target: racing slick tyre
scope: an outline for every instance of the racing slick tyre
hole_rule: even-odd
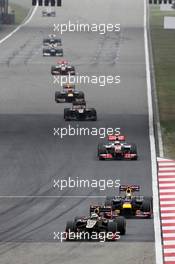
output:
[[[78,222],[76,221],[82,217],[77,216],[74,218],[74,222]]]
[[[65,108],[64,111],[64,117],[65,121],[70,121],[70,118],[68,116],[69,108]]]
[[[68,221],[66,225],[66,232],[70,231],[71,232],[76,232],[77,231],[76,224],[74,221]]]
[[[92,117],[93,115],[92,120],[93,121],[97,121],[97,115],[96,110],[93,110],[92,113]]]
[[[52,66],[51,69],[51,75],[57,75],[53,72],[55,71],[55,66]]]
[[[111,196],[107,196],[105,202],[105,206],[112,206],[113,202],[113,197]]]
[[[59,92],[55,92],[55,102],[57,103],[61,102],[59,100],[60,97],[61,99],[61,93]]]
[[[137,154],[137,148],[136,144],[132,144],[131,147],[131,153],[136,154]]]
[[[76,95],[75,100],[76,101],[82,100],[83,101],[85,97],[83,92],[80,92]]]
[[[100,158],[100,154],[105,154],[106,153],[106,149],[102,143],[101,143],[99,144],[98,144],[97,157],[98,155],[99,159],[101,159],[103,158]]]
[[[144,212],[151,212],[152,208],[152,198],[150,197],[144,197],[144,199],[141,206],[141,211]]]
[[[131,154],[136,154],[136,157],[132,158],[132,160],[137,160],[138,158],[137,152],[137,148],[136,144],[131,144],[131,152],[130,150]]]
[[[117,227],[117,231],[120,232],[120,235],[125,235],[126,231],[126,219],[124,217],[120,216],[116,218]]]
[[[66,225],[66,231],[65,229],[66,233],[72,233],[70,232],[76,233],[77,231],[76,225],[75,221],[68,221]],[[66,238],[67,241],[70,240],[68,235]]]
[[[107,232],[109,232],[116,233],[117,231],[117,224],[114,220],[113,222],[108,222],[107,227]]]

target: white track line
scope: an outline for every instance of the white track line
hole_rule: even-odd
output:
[[[156,263],[159,264],[163,264],[163,256],[162,252],[161,233],[160,222],[159,201],[158,189],[157,172],[157,159],[155,147],[155,143],[154,128],[153,123],[154,125],[153,116],[152,95],[151,82],[149,54],[148,42],[147,21],[147,0],[144,0],[144,31],[145,53],[146,69],[147,89],[148,106],[149,120],[149,127],[150,149],[151,153],[152,169],[152,180],[153,200],[154,222],[155,241],[156,259]]]
[[[174,232],[175,228],[175,224],[174,226],[163,226],[162,228],[163,232],[166,230],[173,230]]]
[[[28,19],[16,28],[10,33],[5,37],[4,38],[0,40],[0,44],[1,44],[12,36],[19,30],[21,29],[21,27],[26,25],[30,22],[34,15],[37,9],[38,5],[38,3],[33,10],[31,14]]]
[[[37,199],[44,199],[42,198],[48,199],[63,198],[63,197],[66,198],[103,198],[103,199],[107,197],[105,196],[49,196],[35,195],[37,196],[27,195],[29,196],[25,195],[27,196],[0,196],[0,199],[16,199],[14,198],[21,199],[28,199],[32,198]]]

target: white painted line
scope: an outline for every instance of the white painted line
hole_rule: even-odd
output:
[[[159,157],[157,158],[158,162],[162,162],[173,161],[172,159],[168,159]]]
[[[163,226],[162,229],[163,231],[168,230],[175,230],[175,225],[173,226]]]
[[[175,260],[175,257],[165,257],[165,261],[172,261],[172,264],[174,264]]]
[[[175,217],[175,213],[161,213],[161,217],[170,217],[174,216]],[[175,218],[173,219],[175,220]]]
[[[21,27],[29,23],[33,17],[38,7],[38,3],[33,10],[29,18],[24,22],[16,28],[10,33],[5,37],[4,38],[0,40],[0,44],[1,44],[11,37],[12,36],[20,29],[23,28]]]
[[[0,196],[0,199],[15,199],[13,198],[21,199],[25,199],[34,198],[38,199],[43,198],[41,199],[45,198],[48,199],[48,198],[52,199],[59,198],[64,198],[62,197],[67,198],[103,198],[103,199],[107,197],[105,196],[62,196],[64,195],[60,196],[38,196],[40,195],[36,196],[32,196],[28,195],[30,196]]]
[[[162,220],[162,223],[165,224],[171,224],[171,223],[175,224],[175,219],[170,220],[172,219],[168,219],[166,220]]]
[[[174,176],[175,179],[175,172],[159,172],[158,175],[161,176],[166,176],[164,177],[169,176]]]
[[[163,237],[174,237],[175,240],[175,233],[163,233]]]
[[[174,182],[175,184],[175,177],[174,179],[172,178],[159,178],[159,182],[170,181],[170,182]]]
[[[159,172],[168,171],[173,171],[171,172],[175,171],[175,168],[173,167],[161,167],[160,169],[159,167]],[[175,175],[175,172],[174,173]]]
[[[174,166],[175,169],[175,162],[162,162],[164,163],[160,163],[159,166],[159,167],[166,166]]]
[[[159,264],[163,264],[162,244],[161,243],[162,239],[161,238],[160,217],[159,206],[158,183],[157,178],[157,159],[155,146],[154,127],[153,111],[152,100],[151,78],[150,70],[149,51],[148,42],[147,21],[147,0],[144,0],[144,37],[145,57],[146,69],[147,91],[148,108],[149,120],[149,131],[150,147],[151,159],[152,165],[151,163],[152,175],[152,180],[153,200],[154,222],[155,243],[156,259],[156,263]]]
[[[161,205],[166,204],[167,206],[172,204],[175,205],[175,200],[173,201],[160,201],[160,203]]]
[[[163,207],[161,208],[161,212],[168,210],[175,210],[175,207],[170,207],[166,206],[168,207]]]
[[[175,240],[170,240],[168,241],[169,240],[164,241],[163,245],[164,244],[165,245],[175,245]]]
[[[170,194],[172,195],[164,195],[166,194],[162,195],[164,194],[160,195],[160,199],[169,198],[175,198],[175,195]]]
[[[167,184],[163,183],[161,183],[160,182],[159,187],[173,187],[174,186],[175,188],[175,183],[165,183]],[[174,190],[175,190],[175,189],[174,188]]]
[[[173,248],[167,248],[169,249],[164,249],[164,253],[175,253],[175,249]]]
[[[159,192],[162,193],[174,193],[175,195],[175,189],[162,189],[160,188]]]

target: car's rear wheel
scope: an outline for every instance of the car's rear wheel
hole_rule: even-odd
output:
[[[125,235],[126,231],[126,219],[124,217],[120,216],[116,218],[117,227],[117,231],[120,232],[120,235]]]
[[[151,212],[152,208],[152,198],[150,197],[145,197],[142,203],[141,207],[141,211],[144,212]]]
[[[116,233],[117,231],[117,224],[114,220],[113,222],[108,222],[107,227],[107,232],[109,232]]]
[[[106,153],[106,149],[102,143],[100,143],[99,145],[98,143],[98,148],[97,152],[98,156],[101,154],[105,154]]]
[[[55,100],[58,104],[59,102],[59,98],[61,97],[61,93],[59,92],[55,92]]]
[[[66,239],[66,240],[70,240],[69,234],[72,233],[76,233],[77,231],[76,225],[75,221],[68,221],[66,225],[66,230],[64,230],[68,233]]]

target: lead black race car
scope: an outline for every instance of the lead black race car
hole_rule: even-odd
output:
[[[96,121],[97,119],[97,113],[95,109],[96,108],[87,108],[86,106],[86,102],[84,101],[80,102],[73,102],[73,103],[71,108],[65,108],[64,111],[64,117],[65,121]]]

